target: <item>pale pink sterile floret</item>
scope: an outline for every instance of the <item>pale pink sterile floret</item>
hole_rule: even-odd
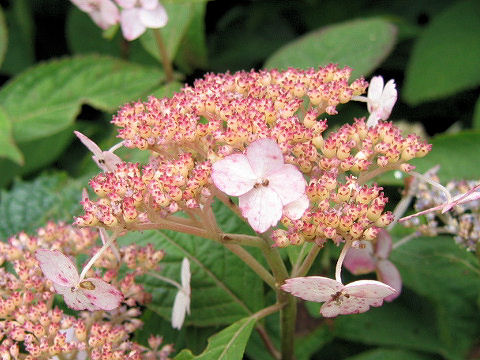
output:
[[[284,291],[308,301],[319,302],[324,302],[320,310],[322,316],[329,318],[341,315],[362,313],[368,311],[370,306],[377,307],[381,306],[385,298],[395,293],[395,289],[387,285],[377,281],[369,280],[361,280],[345,285],[335,280],[329,278],[317,276],[311,276],[287,279],[281,287]]]
[[[98,26],[104,30],[118,23],[120,19],[120,13],[118,8],[112,0],[71,0],[79,9],[87,13]]]
[[[112,310],[118,307],[123,299],[122,293],[110,284],[98,278],[89,278],[81,280],[74,263],[65,255],[57,250],[40,249],[36,251],[35,255],[46,278],[52,281],[56,292],[64,296],[65,303],[71,308],[75,310],[87,310],[91,311],[98,310]]]
[[[116,0],[117,2],[122,8],[120,16],[120,20],[122,32],[125,39],[131,41],[139,37],[145,32],[147,28],[160,28],[165,26],[168,21],[168,16],[165,9],[158,0]]]
[[[172,313],[172,317],[171,322],[173,328],[180,330],[184,322],[185,317],[187,313],[190,314],[190,300],[191,292],[190,283],[191,275],[190,268],[190,264],[187,258],[184,258],[182,262],[181,271],[181,287],[177,293],[174,302]]]
[[[254,230],[261,233],[278,223],[283,214],[295,221],[301,217],[310,204],[305,194],[306,182],[301,172],[293,165],[284,163],[283,153],[277,143],[271,139],[259,139],[250,144],[246,150],[246,154],[232,154],[213,164],[212,178],[215,185],[222,191],[231,196],[239,196],[239,206],[242,213]]]
[[[97,144],[83,134],[75,130],[74,133],[79,139],[93,154],[92,158],[98,166],[101,169],[105,172],[111,172],[116,169],[116,165],[123,162],[121,158],[114,154],[113,152],[123,145],[123,141],[115,145],[107,151],[103,151],[99,148]]]
[[[380,119],[383,120],[387,120],[390,115],[397,98],[397,92],[395,83],[393,79],[389,80],[384,87],[384,81],[382,76],[376,76],[371,79],[368,90],[367,97],[367,107],[370,115],[367,121],[367,126],[372,127],[376,125]]]
[[[401,276],[398,270],[392,262],[388,260],[390,254],[392,249],[392,241],[390,236],[386,230],[381,228],[374,247],[370,241],[362,242],[362,247],[352,247],[348,249],[343,264],[349,271],[355,275],[361,275],[376,271],[378,280],[390,286],[397,291],[384,299],[387,301],[392,301],[400,295],[402,287],[402,283]]]

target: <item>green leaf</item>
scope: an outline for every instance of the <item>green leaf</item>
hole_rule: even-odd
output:
[[[307,68],[321,66],[331,63],[337,63],[342,67],[348,65],[354,69],[352,76],[354,78],[371,73],[388,55],[393,48],[396,37],[396,28],[390,23],[380,18],[372,18],[350,21],[325,27],[305,35],[299,39],[281,48],[266,61],[265,67],[285,69],[289,67]]]
[[[16,0],[10,2],[10,8],[5,12],[6,16],[8,32],[8,48],[1,68],[1,72],[11,75],[19,73],[33,64],[35,60],[34,51],[34,23],[32,14],[31,5],[29,0]]]
[[[19,165],[22,165],[24,161],[23,155],[16,145],[12,137],[12,125],[9,118],[5,113],[1,107],[0,110],[0,158],[6,158],[11,160],[15,162]]]
[[[421,238],[415,239],[397,248],[391,255],[391,259],[397,266],[401,274],[405,286],[426,298],[433,304],[432,308],[435,312],[436,328],[436,335],[441,343],[443,349],[443,355],[453,359],[464,359],[475,341],[480,330],[480,316],[476,302],[480,293],[480,268],[477,257],[458,246],[451,237],[441,236],[434,238]],[[432,334],[435,329],[431,329]]]
[[[184,350],[174,358],[176,360],[181,360],[194,359],[198,360],[205,359],[228,360],[242,359],[246,345],[256,321],[255,317],[248,317],[237,321],[228,327],[218,333],[209,339],[207,348],[199,355],[195,356],[188,350]]]
[[[478,158],[480,138],[480,131],[465,131],[453,134],[441,134],[434,137],[428,141],[433,145],[431,152],[424,157],[419,159],[415,159],[409,162],[417,167],[415,171],[423,173],[437,165],[441,165],[438,174],[442,183],[445,183],[451,180],[468,179],[476,179],[480,178],[480,167],[471,165],[478,163]],[[397,185],[402,185],[406,174],[399,171],[387,173],[379,178],[374,179],[380,184]],[[393,176],[401,175],[397,178]]]
[[[428,101],[439,99],[476,86],[480,83],[480,73],[478,69],[480,62],[480,42],[478,38],[480,31],[480,3],[476,0],[469,0],[456,2],[432,20],[416,43],[410,60],[407,67],[406,74],[405,88],[403,94],[407,102],[413,105]]]
[[[193,17],[187,30],[179,46],[179,48],[175,58],[175,64],[185,73],[190,73],[195,69],[199,68],[203,69],[207,67],[207,49],[205,31],[205,20],[206,2],[197,2],[192,4]]]
[[[146,51],[156,59],[161,60],[157,42],[155,36],[155,32],[159,32],[165,45],[167,53],[171,61],[175,58],[182,39],[185,35],[193,19],[198,4],[186,1],[187,2],[179,2],[165,3],[164,6],[168,15],[168,23],[164,28],[158,29],[149,29],[141,36],[140,40]]]
[[[373,350],[364,352],[360,354],[355,356],[349,357],[345,360],[386,360],[384,359],[393,360],[403,360],[407,359],[412,360],[433,360],[435,357],[430,357],[425,355],[414,352],[397,349],[390,349],[380,348]]]
[[[146,231],[142,233],[130,233],[119,240],[121,244],[134,242],[138,244],[153,243],[156,247],[166,251],[161,275],[177,281],[180,279],[180,266],[184,256],[190,260],[192,276],[191,283],[192,292],[191,305],[191,313],[186,319],[186,325],[205,326],[226,325],[252,314],[264,307],[263,286],[263,281],[241,260],[222,245],[213,241],[176,232],[168,231]],[[149,307],[165,319],[170,319],[174,298],[178,290],[162,281],[149,276],[145,278],[143,284],[153,294],[153,300]],[[225,232],[238,232],[246,226],[244,221],[233,215],[224,207],[217,206],[221,208],[217,212],[217,220]],[[252,253],[255,257],[260,257],[260,252],[253,248]]]
[[[0,212],[0,239],[4,240],[13,235],[21,231],[32,232],[39,227],[43,226],[48,220],[65,221],[71,221],[74,214],[78,214],[81,207],[79,203],[81,199],[82,183],[68,178],[65,174],[55,174],[53,175],[41,176],[31,182],[15,182],[12,188],[9,192],[5,191],[1,191]]]
[[[0,6],[0,64],[2,64],[3,60],[4,60],[7,47],[8,36],[7,35],[7,28],[5,20],[5,17],[2,9]]]
[[[473,120],[473,127],[474,129],[479,130],[480,128],[480,97],[479,97],[476,102],[474,111]]]
[[[23,73],[10,82],[0,90],[0,103],[13,121],[13,135],[18,144],[47,136],[58,132],[70,126],[80,110],[80,106],[85,103],[104,111],[114,111],[120,105],[128,101],[135,100],[148,93],[160,83],[163,77],[162,73],[157,70],[127,63],[113,58],[98,56],[85,56],[49,61],[33,68]]]

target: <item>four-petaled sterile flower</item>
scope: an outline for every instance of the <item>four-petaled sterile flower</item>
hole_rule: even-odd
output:
[[[71,0],[79,9],[87,13],[98,26],[104,30],[118,23],[120,19],[120,13],[118,7],[110,0]]]
[[[397,98],[397,92],[395,83],[393,79],[389,80],[384,87],[384,81],[382,76],[376,76],[371,79],[368,90],[367,97],[361,96],[355,96],[351,99],[358,101],[367,102],[367,108],[370,115],[367,121],[367,126],[372,127],[376,126],[379,120],[387,120],[390,115]]]
[[[97,144],[83,134],[75,130],[74,133],[85,146],[94,154],[92,158],[98,166],[101,169],[105,172],[111,172],[116,169],[116,165],[123,162],[121,158],[114,154],[113,152],[122,146],[123,146],[123,141],[115,145],[107,151],[103,151],[99,148]]]
[[[385,298],[386,301],[392,301],[400,295],[402,287],[402,282],[400,274],[398,270],[393,263],[388,260],[392,247],[392,240],[388,232],[381,228],[374,246],[370,240],[362,243],[363,247],[352,247],[348,249],[343,264],[349,271],[355,275],[361,275],[376,271],[379,280],[395,289],[395,293]]]
[[[172,317],[171,322],[173,328],[180,330],[183,324],[186,314],[186,313],[190,314],[190,293],[191,295],[190,280],[191,276],[190,269],[190,265],[188,259],[184,258],[182,262],[181,271],[181,286],[175,298],[172,313]]]
[[[121,27],[124,38],[130,41],[135,39],[142,35],[147,28],[159,28],[164,27],[167,23],[168,17],[164,7],[160,4],[158,0],[116,0],[118,4],[122,7],[120,18]]]
[[[232,154],[213,164],[212,178],[215,185],[222,191],[231,196],[239,196],[239,207],[242,213],[254,230],[261,233],[278,223],[283,214],[293,220],[299,220],[310,204],[305,194],[306,182],[301,172],[293,165],[284,163],[283,155],[277,143],[271,139],[259,139],[250,144],[246,150],[246,154]]]
[[[52,281],[56,292],[64,296],[64,300],[67,306],[75,310],[87,310],[91,311],[98,310],[112,310],[118,307],[123,299],[122,293],[110,284],[98,278],[93,278],[81,279],[73,262],[66,256],[57,250],[38,249],[35,255],[46,278]]]
[[[289,278],[281,287],[281,289],[305,300],[317,302],[324,302],[321,308],[320,313],[325,317],[335,317],[339,315],[354,314],[362,313],[368,311],[371,306],[378,307],[382,305],[385,298],[395,293],[395,289],[387,285],[377,281],[369,280],[361,280],[345,285],[335,280],[329,278],[317,276]]]

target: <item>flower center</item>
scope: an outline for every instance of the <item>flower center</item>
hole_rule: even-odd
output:
[[[257,182],[254,186],[255,189],[259,188],[261,186],[267,187],[269,184],[269,180],[267,179],[261,179],[261,180]]]

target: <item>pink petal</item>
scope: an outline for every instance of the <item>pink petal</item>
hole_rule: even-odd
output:
[[[158,0],[140,0],[141,4],[141,7],[146,10],[152,10],[156,8],[156,7],[160,5]]]
[[[259,139],[250,144],[247,148],[246,155],[253,171],[258,178],[261,178],[270,173],[282,167],[284,163],[283,155],[279,146],[273,139]]]
[[[103,21],[105,25],[105,29],[116,24],[119,21],[120,17],[119,11],[117,6],[110,0],[102,0],[100,4],[100,11]]]
[[[305,194],[306,181],[305,180],[302,173],[292,164],[285,164],[271,173],[266,174],[268,181],[268,187],[275,191],[279,196],[283,204],[285,205],[298,199]]]
[[[130,9],[124,9],[121,14],[121,27],[123,35],[126,40],[131,41],[137,38],[144,33],[146,29],[145,25],[141,21],[139,15],[139,9],[135,8]]]
[[[90,0],[71,0],[73,4],[77,6],[78,8],[84,12],[89,13],[93,11],[98,5],[100,0],[95,1],[98,3],[92,3],[92,1]]]
[[[300,198],[285,205],[284,204],[283,210],[283,214],[289,218],[293,220],[297,220],[301,218],[310,205],[308,197],[306,195],[302,195]]]
[[[138,0],[116,0],[117,4],[123,8],[125,9],[129,9],[134,8],[137,1]]]
[[[338,299],[331,299],[328,301],[321,307],[320,312],[321,315],[327,318],[335,317],[339,315],[356,314],[366,312],[373,305],[371,299],[365,298],[358,298],[353,296],[347,297],[341,295]]]
[[[378,236],[376,240],[375,251],[375,255],[380,259],[387,259],[389,256],[392,249],[392,239],[389,233],[384,229],[380,229]]]
[[[249,162],[248,161],[246,156],[242,154],[234,154],[228,156],[222,160],[218,161],[213,164],[212,179],[215,185],[222,191],[229,195],[235,196],[239,196],[244,194],[251,190],[255,184],[257,178],[253,172]]]
[[[241,195],[239,198],[239,207],[243,215],[255,231],[262,233],[272,226],[275,226],[281,218],[283,205],[277,193],[265,186],[261,186],[258,188],[254,188],[245,194]]]
[[[105,172],[111,172],[115,170],[116,170],[116,165],[122,163],[122,159],[113,153],[109,151],[104,151],[100,157],[95,156],[92,157],[95,162],[96,162],[97,166]]]
[[[400,295],[402,287],[402,282],[400,274],[398,270],[393,263],[387,260],[380,260],[377,265],[377,275],[379,280],[384,283],[396,290],[395,293],[385,298],[386,301],[392,301]]]
[[[376,113],[378,112],[374,112],[370,114],[368,120],[367,118],[366,126],[370,128],[371,127],[373,127],[377,125],[379,120],[380,120],[380,116]]]
[[[374,271],[376,267],[375,259],[373,257],[373,251],[372,246],[370,242],[365,242],[365,248],[349,248],[346,255],[344,259],[343,266],[349,270],[352,274],[357,275],[366,274]]]
[[[395,289],[381,282],[372,280],[360,280],[347,284],[344,289],[344,293],[355,297],[364,298],[371,298],[382,299],[395,293]]]
[[[67,287],[71,287],[76,285],[79,279],[79,276],[76,268],[73,262],[66,256],[57,250],[40,249],[36,251],[35,255],[40,264],[41,269],[45,276],[55,284]]]
[[[317,276],[311,276],[307,277],[298,277],[285,280],[285,282],[281,287],[281,289],[305,300],[317,302],[324,302],[330,300],[334,294],[343,289],[343,285],[335,280],[329,278]]]
[[[101,156],[102,152],[102,151],[95,142],[90,139],[86,136],[78,131],[74,131],[74,133],[83,144],[96,156]]]
[[[62,294],[66,305],[71,309],[79,311],[83,310],[94,311],[99,309],[91,303],[92,302],[87,298],[83,292],[79,289],[72,291],[73,287],[66,287],[54,284],[55,289],[57,293]]]
[[[190,295],[190,285],[191,275],[190,268],[190,264],[187,258],[184,258],[182,262],[181,271],[181,283],[187,295]]]
[[[107,310],[112,310],[118,307],[123,300],[123,294],[117,289],[112,285],[98,278],[87,278],[85,281],[92,283],[95,288],[91,290],[80,287],[78,291],[83,293],[86,297],[96,309]]]
[[[158,7],[152,10],[146,10],[142,9],[139,14],[141,22],[148,28],[159,28],[163,27],[167,24],[168,20],[168,16],[163,6],[159,5]]]

